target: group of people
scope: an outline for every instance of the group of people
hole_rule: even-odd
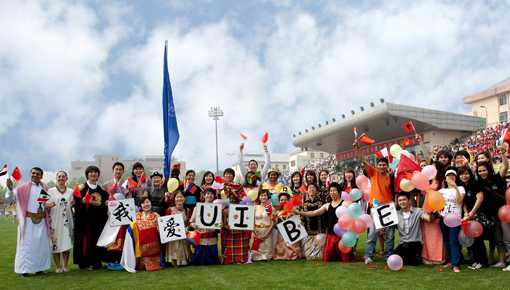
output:
[[[179,166],[172,167],[170,177],[178,180],[178,189],[168,192],[165,177],[158,171],[146,173],[142,163],[135,163],[128,178],[124,180],[125,166],[118,161],[112,168],[114,179],[99,185],[100,170],[95,166],[89,166],[85,171],[86,182],[73,189],[67,187],[68,173],[59,170],[56,175],[56,187],[50,189],[42,182],[43,170],[37,167],[31,169],[29,182],[15,186],[11,180],[7,181],[6,202],[15,202],[19,222],[15,266],[15,272],[25,277],[48,270],[53,256],[56,272],[68,272],[69,251],[73,250],[74,263],[81,269],[101,269],[105,263],[108,270],[126,270],[127,249],[136,252],[136,270],[154,271],[173,266],[252,263],[257,261],[309,259],[350,262],[356,260],[356,245],[349,251],[342,250],[340,243],[342,236],[334,230],[338,220],[337,208],[348,202],[342,197],[357,187],[356,178],[361,172],[345,170],[340,183],[330,181],[331,173],[327,170],[295,172],[290,176],[289,187],[279,183],[280,172],[271,169],[268,148],[264,145],[266,163],[259,173],[257,160],[250,160],[247,168],[241,168],[241,184],[234,181],[237,172],[230,168],[224,169],[220,188],[216,176],[210,170],[205,173],[200,183],[196,183],[196,171],[188,170],[181,181]],[[461,262],[471,260],[470,269],[479,269],[490,265],[510,270],[505,264],[510,246],[510,226],[498,220],[498,209],[505,204],[506,176],[508,166],[506,146],[499,147],[502,164],[496,173],[489,152],[481,152],[475,158],[476,162],[470,162],[470,154],[463,150],[454,153],[442,150],[432,156],[424,152],[424,160],[415,160],[420,166],[435,165],[437,175],[430,181],[432,189],[439,191],[445,200],[444,209],[435,212],[422,208],[427,194],[418,190],[404,192],[395,187],[395,174],[389,167],[388,158],[379,158],[373,166],[357,151],[363,172],[370,180],[368,198],[350,202],[358,202],[366,214],[381,205],[394,202],[398,208],[398,225],[377,229],[370,223],[363,257],[366,264],[373,263],[377,240],[386,258],[393,254],[401,256],[405,264],[416,265],[423,263],[442,264],[459,273]],[[453,212],[465,221],[474,220],[482,222],[484,233],[467,249],[470,257],[462,255],[459,240],[460,226],[450,227],[445,225],[444,217]],[[181,214],[191,238],[161,244],[158,229],[158,217],[175,214]],[[252,231],[230,228],[227,221],[228,205],[243,203],[248,195],[253,202],[255,225]],[[109,222],[108,204],[128,198],[134,199],[137,211],[132,224],[114,227]],[[197,202],[223,204],[222,229],[201,228],[197,222]],[[286,241],[275,225],[296,216],[300,218],[308,235],[305,239],[291,244]],[[395,232],[399,234],[399,244],[394,248]],[[489,256],[485,247],[484,240],[489,240]],[[244,146],[241,146],[241,165]]]

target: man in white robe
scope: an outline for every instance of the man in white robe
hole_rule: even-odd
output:
[[[9,178],[6,184],[8,188],[5,197],[6,202],[11,203],[16,202],[16,207],[18,222],[18,230],[15,263],[15,272],[25,277],[32,273],[39,274],[51,267],[51,247],[50,245],[48,211],[45,207],[45,198],[44,193],[47,192],[47,186],[41,182],[43,171],[39,168],[35,167],[31,169],[31,181],[20,185],[13,189],[13,183]]]

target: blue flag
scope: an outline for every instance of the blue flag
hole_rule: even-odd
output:
[[[162,97],[163,113],[164,135],[164,162],[163,167],[164,175],[167,179],[170,175],[170,164],[173,151],[179,139],[179,134],[176,117],[171,86],[168,69],[167,62],[167,43],[165,42],[164,58],[163,79],[163,92]]]

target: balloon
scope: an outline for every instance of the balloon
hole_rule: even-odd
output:
[[[347,231],[342,235],[342,239],[341,240],[344,246],[345,245],[347,247],[353,247],[356,243],[357,238],[355,233],[351,231]]]
[[[463,230],[466,236],[468,237],[475,238],[481,236],[483,232],[483,228],[481,224],[477,221],[469,221],[468,223],[463,226]]]
[[[355,188],[351,190],[350,195],[352,201],[356,201],[360,200],[362,196],[362,192],[359,189]]]
[[[253,189],[248,190],[247,194],[247,198],[248,197],[253,201],[255,201],[258,197],[258,190],[255,188]]]
[[[186,233],[186,241],[193,245],[193,246],[197,246],[199,243],[201,236],[200,238],[200,233],[197,231],[190,231]]]
[[[390,165],[390,168],[394,170],[396,170],[398,166],[399,162],[399,158],[394,157]]]
[[[411,181],[407,179],[403,178],[400,183],[400,187],[403,191],[408,192],[412,191],[415,187]]]
[[[371,216],[368,214],[363,214],[358,218],[361,220],[366,224],[367,228],[372,226],[373,225],[373,221]]]
[[[459,226],[461,223],[461,219],[458,215],[450,213],[445,216],[443,220],[446,226],[451,227],[451,228]]]
[[[429,189],[430,186],[428,177],[423,174],[420,172],[415,172],[412,177],[411,180],[412,184],[417,188],[421,190],[425,190]]]
[[[275,193],[274,192],[271,196],[271,202],[273,206],[275,206],[279,205],[278,195]]]
[[[337,207],[336,211],[335,209],[335,213],[337,217],[338,218],[339,218],[345,214],[347,213],[347,209],[346,207],[342,205],[342,206]]]
[[[341,239],[338,243],[338,248],[341,253],[346,254],[350,253],[352,250],[352,248],[350,247],[345,246],[342,242]]]
[[[361,189],[363,191],[367,189],[369,186],[369,178],[364,175],[360,175],[356,177],[356,184],[360,190]]]
[[[461,230],[459,233],[458,239],[460,244],[465,247],[471,247],[474,243],[474,238],[468,237],[465,235],[464,231]]]
[[[253,203],[250,197],[246,196],[241,200],[240,204],[245,205],[252,205]]]
[[[445,204],[445,202],[444,198],[441,193],[432,190],[428,190],[427,192],[426,199],[428,203],[427,204],[427,208],[428,208],[433,211],[439,211],[443,209]]]
[[[227,202],[222,199],[216,199],[212,202],[215,204],[218,204],[222,205],[222,208],[226,208]]]
[[[399,271],[403,266],[403,261],[401,257],[398,255],[394,254],[390,256],[389,256],[387,260],[387,264],[390,270],[391,269],[393,271]]]
[[[431,180],[435,177],[437,173],[437,169],[436,169],[435,165],[426,165],[421,171],[421,173],[425,175],[430,180]]]
[[[175,178],[170,178],[167,183],[167,186],[168,192],[174,192],[179,186],[179,180]]]
[[[351,227],[353,232],[360,234],[366,231],[367,227],[366,223],[362,220],[360,219],[355,219]]]
[[[395,158],[399,158],[400,154],[402,150],[401,146],[398,144],[393,144],[390,148],[390,152],[393,157]]]
[[[510,205],[505,205],[501,207],[498,212],[498,216],[501,222],[506,223],[510,223]]]
[[[363,200],[368,202],[370,199],[370,193],[363,193]]]
[[[346,231],[351,229],[351,227],[353,224],[354,220],[350,215],[346,214],[344,214],[338,219],[338,223],[337,223],[342,229]]]
[[[335,234],[339,237],[343,237],[342,236],[345,232],[340,226],[338,223],[334,225],[333,230]]]
[[[507,204],[509,204],[510,206],[510,186],[506,191],[505,195],[506,203]]]
[[[352,199],[349,193],[348,193],[344,191],[342,191],[341,195],[341,199],[345,201],[352,201]]]
[[[356,203],[353,203],[349,205],[348,210],[348,214],[353,218],[357,218],[362,214],[362,210],[360,204]]]

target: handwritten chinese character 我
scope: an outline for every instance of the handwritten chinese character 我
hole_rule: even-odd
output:
[[[126,205],[122,202],[120,201],[118,206],[117,206],[113,212],[114,217],[120,222],[121,222],[123,218],[127,218],[128,219],[132,222],[133,221],[131,217],[129,216],[128,205],[126,208]]]

